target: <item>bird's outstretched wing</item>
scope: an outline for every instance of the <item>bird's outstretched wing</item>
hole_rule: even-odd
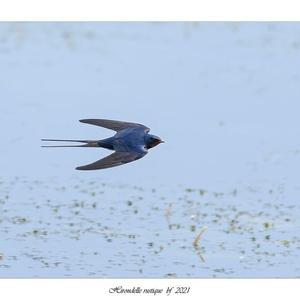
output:
[[[78,170],[92,170],[109,168],[117,166],[128,163],[141,158],[148,153],[145,149],[144,151],[134,152],[125,152],[117,151],[93,163],[75,168]]]
[[[150,129],[147,127],[141,124],[135,123],[125,122],[112,120],[98,119],[83,119],[78,121],[80,121],[80,122],[94,125],[99,126],[116,131],[116,132],[127,128],[133,128],[137,127],[140,128],[144,128],[147,133]]]

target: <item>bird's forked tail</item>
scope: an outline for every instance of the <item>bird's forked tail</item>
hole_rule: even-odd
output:
[[[100,147],[97,140],[72,140],[54,139],[40,139],[43,141],[48,141],[53,142],[51,141],[64,142],[72,142],[85,143],[82,145],[43,145],[40,147]]]

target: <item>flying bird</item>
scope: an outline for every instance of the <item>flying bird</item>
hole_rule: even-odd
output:
[[[72,140],[50,139],[42,139],[42,141],[74,142],[85,143],[82,145],[67,145],[41,146],[44,147],[99,147],[108,149],[114,151],[113,153],[97,161],[87,165],[82,166],[75,168],[78,170],[93,170],[109,168],[122,165],[139,159],[145,156],[148,152],[148,150],[164,142],[157,136],[149,134],[150,129],[147,127],[141,124],[126,122],[112,120],[98,119],[81,119],[80,122],[98,126],[113,130],[117,133],[113,136],[105,139],[97,140]]]

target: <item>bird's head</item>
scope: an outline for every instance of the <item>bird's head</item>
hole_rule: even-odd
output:
[[[154,147],[161,143],[164,143],[164,141],[160,138],[156,136],[148,134],[145,137],[145,144],[147,149],[149,149]]]

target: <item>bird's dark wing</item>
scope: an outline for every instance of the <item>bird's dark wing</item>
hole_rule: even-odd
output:
[[[140,128],[144,128],[147,133],[150,129],[147,127],[141,124],[135,123],[125,122],[112,120],[98,119],[83,119],[78,121],[80,121],[80,122],[94,125],[99,126],[116,131],[119,131],[123,129],[130,128],[136,128],[136,127]]]
[[[125,152],[117,151],[112,154],[105,157],[93,163],[83,166],[78,167],[75,169],[80,170],[92,170],[109,168],[117,166],[128,163],[141,158],[148,153],[147,152],[146,150],[142,150],[138,152]]]

